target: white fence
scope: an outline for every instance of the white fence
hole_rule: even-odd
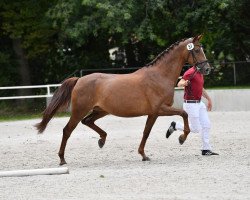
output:
[[[31,89],[42,88],[46,88],[47,90],[46,94],[44,95],[36,95],[20,96],[12,96],[4,97],[0,97],[0,100],[5,100],[16,99],[20,99],[37,98],[49,98],[53,96],[53,94],[51,92],[51,88],[55,88],[61,86],[61,84],[51,84],[49,85],[42,85],[26,86],[16,86],[4,87],[0,87],[0,90],[7,90],[20,89],[18,90],[23,89]],[[174,88],[177,90],[182,89],[180,88]]]
[[[250,111],[250,105],[249,101],[250,97],[250,89],[207,89],[206,91],[212,100],[213,104],[213,111]],[[181,90],[177,90],[175,91],[174,100],[174,106],[180,108],[182,108],[183,101],[183,97],[184,93],[182,89]],[[203,98],[204,104],[208,102]]]
[[[19,96],[14,96],[0,97],[0,100],[18,99],[22,99],[35,98],[48,98],[53,96],[53,94],[51,92],[51,88],[55,88],[60,86],[62,84],[53,84],[49,85],[42,85],[26,86],[18,86],[4,87],[0,87],[0,90],[12,90],[19,89],[17,90],[24,89],[32,89],[41,88],[39,89],[46,88],[47,90],[47,91],[45,95],[35,95]]]
[[[216,111],[250,111],[250,106],[249,102],[250,96],[250,89],[230,89],[226,90],[207,90],[213,102],[213,110]],[[38,95],[20,96],[16,96],[0,97],[0,100],[17,99],[41,98],[46,98],[47,105],[53,95],[51,92],[51,88],[55,88],[60,86],[62,84],[52,84],[50,85],[46,85],[24,86],[1,87],[0,86],[0,90],[26,89],[44,88],[48,89],[45,95]],[[183,97],[183,88],[175,88],[174,105],[175,106],[180,108],[182,107]],[[204,102],[206,103],[206,99]]]

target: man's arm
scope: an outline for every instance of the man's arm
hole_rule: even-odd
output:
[[[208,111],[211,111],[212,109],[212,101],[205,89],[203,88],[202,92],[202,96],[206,99],[207,99],[208,103],[207,107]]]

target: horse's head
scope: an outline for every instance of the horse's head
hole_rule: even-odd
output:
[[[200,36],[197,36],[188,40],[188,42],[186,46],[187,52],[188,50],[187,62],[191,65],[195,66],[197,70],[201,72],[202,74],[207,75],[211,72],[211,68],[206,57],[201,44],[199,42],[202,37],[202,35],[198,35]]]

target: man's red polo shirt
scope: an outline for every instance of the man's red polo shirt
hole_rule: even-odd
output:
[[[182,78],[185,80],[189,80],[191,78],[189,86],[185,87],[184,95],[184,99],[187,100],[200,100],[202,96],[202,92],[204,84],[204,80],[203,75],[198,71],[199,72],[195,72],[196,68],[195,67],[191,67],[193,68],[188,69],[184,74]],[[196,74],[193,76],[194,72]]]

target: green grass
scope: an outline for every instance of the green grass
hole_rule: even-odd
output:
[[[0,121],[11,121],[24,120],[33,119],[41,117],[39,114],[14,114],[8,115],[10,114],[6,115],[8,114],[4,115],[0,115]]]
[[[25,100],[1,101],[0,102],[0,122],[3,121],[10,121],[25,120],[42,118],[42,113],[46,105],[46,101],[43,99],[23,99]],[[69,112],[60,112],[54,117],[60,117],[69,116]]]
[[[42,118],[42,113],[16,113],[12,112],[11,114],[9,113],[7,114],[6,112],[5,114],[1,113],[0,116],[0,122],[9,121],[27,120],[32,119],[37,119]],[[56,117],[66,117],[70,116],[70,113],[62,112],[64,113],[59,113],[54,116]]]

